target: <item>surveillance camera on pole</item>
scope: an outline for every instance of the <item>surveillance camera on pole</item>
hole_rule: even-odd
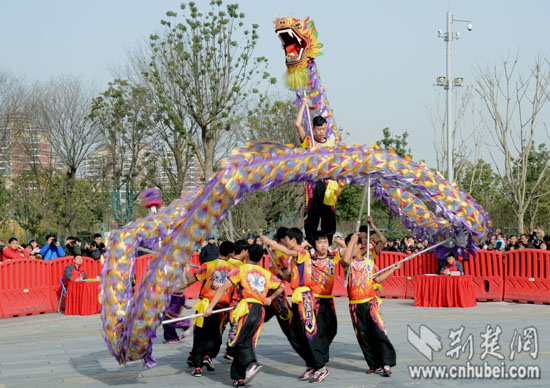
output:
[[[452,27],[452,22],[464,22],[468,23],[467,28],[468,31],[473,31],[473,26],[471,20],[457,19],[453,18],[452,12],[447,12],[447,28],[445,34],[440,28],[438,31],[438,37],[444,38],[446,42],[446,64],[447,70],[446,77],[437,77],[437,84],[440,86],[444,86],[447,92],[447,110],[446,114],[447,148],[447,180],[452,183],[454,179],[453,164],[453,156],[452,152],[453,148],[453,142],[452,135],[453,131],[452,124],[452,114],[453,110],[452,105],[452,97],[451,92],[454,86],[462,86],[463,82],[463,78],[459,77],[452,82],[453,79],[451,75],[451,44],[452,40],[461,38],[460,31],[453,34]]]

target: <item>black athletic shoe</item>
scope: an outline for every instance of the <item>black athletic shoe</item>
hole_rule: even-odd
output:
[[[192,374],[192,376],[196,377],[200,377],[202,376],[202,372],[201,368],[195,368],[191,374]]]
[[[391,366],[387,365],[383,367],[382,376],[385,377],[390,377],[392,372],[391,371],[390,367]]]
[[[382,372],[382,368],[380,366],[379,368],[373,369],[369,369],[365,372],[368,374],[376,373],[381,372]]]
[[[194,365],[193,361],[193,357],[190,353],[187,359],[187,363],[189,367],[193,367]]]
[[[235,387],[244,386],[245,384],[244,379],[237,379],[239,380],[234,380],[233,383],[233,387]]]
[[[204,356],[203,359],[203,366],[205,366],[206,367],[208,371],[215,371],[215,367],[212,360],[209,356]]]

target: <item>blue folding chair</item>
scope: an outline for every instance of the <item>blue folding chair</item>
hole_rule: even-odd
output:
[[[67,292],[66,288],[64,284],[64,279],[62,278],[60,278],[61,286],[62,289],[59,301],[58,306],[57,312],[60,312],[60,310],[62,299],[64,296],[66,299]]]

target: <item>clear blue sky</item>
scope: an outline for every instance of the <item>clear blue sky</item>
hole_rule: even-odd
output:
[[[520,51],[520,60],[525,64],[538,52],[549,54],[547,18],[550,13],[550,1],[473,0],[453,1],[438,0],[334,1],[246,0],[238,1],[249,22],[260,24],[260,43],[256,54],[268,56],[270,63],[269,72],[280,79],[285,70],[283,53],[278,39],[273,31],[273,19],[278,16],[310,17],[316,24],[325,54],[317,59],[318,68],[339,125],[352,134],[346,141],[367,144],[382,138],[381,128],[388,127],[398,135],[407,129],[414,160],[425,159],[432,167],[436,161],[432,145],[433,131],[428,121],[427,109],[435,103],[434,83],[436,76],[445,74],[445,44],[436,31],[445,28],[447,10],[451,10],[456,18],[473,19],[474,31],[466,32],[466,24],[455,23],[453,27],[461,32],[463,38],[453,42],[453,74],[473,83],[472,69],[477,63],[484,65],[498,62],[509,53]],[[110,71],[112,67],[124,62],[125,50],[135,46],[160,28],[159,22],[167,10],[178,11],[180,0],[100,0],[88,1],[66,0],[0,0],[0,68],[32,80],[44,80],[60,74],[80,75],[95,82],[101,90],[112,77]],[[273,90],[285,96],[284,86],[280,83]]]

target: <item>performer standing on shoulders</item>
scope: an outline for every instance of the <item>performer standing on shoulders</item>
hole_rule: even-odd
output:
[[[329,245],[332,244],[332,238],[336,230],[336,218],[335,209],[336,199],[340,191],[340,187],[336,181],[326,179],[315,182],[306,182],[306,198],[304,224],[304,229],[306,234],[306,238],[310,245],[314,246],[314,236],[321,220],[321,230],[328,235]],[[302,120],[305,109],[308,109],[309,100],[306,96],[302,101],[297,115],[295,125],[297,130],[302,148],[307,149],[315,147],[335,146],[334,141],[326,138],[327,122],[322,116],[316,116],[312,121],[312,126],[313,138],[305,132],[302,126]]]
[[[262,242],[292,257],[291,287],[293,291],[292,298],[292,319],[289,334],[289,341],[297,353],[305,360],[307,370],[298,378],[312,382],[321,382],[329,373],[324,363],[325,355],[321,353],[322,346],[317,343],[319,340],[315,313],[316,297],[311,293],[312,277],[312,262],[309,252],[301,247],[303,236],[301,231],[296,228],[290,228],[287,233],[287,237],[284,241],[284,245],[278,243],[265,236],[261,236]]]
[[[394,272],[401,267],[401,263],[397,264],[391,269],[373,278],[372,274],[378,270],[373,260],[361,254],[362,244],[359,238],[359,233],[346,236],[346,250],[342,259],[342,264],[345,270],[351,271],[349,277],[348,286],[349,308],[352,322],[357,339],[369,368],[367,374],[379,372],[386,377],[391,377],[391,367],[396,366],[396,352],[388,337],[384,321],[380,313],[378,299],[375,294],[376,285],[384,281]]]
[[[211,317],[212,311],[219,301],[234,285],[238,289],[239,303],[231,313],[232,328],[228,340],[234,358],[231,367],[231,376],[233,380],[233,386],[243,386],[251,380],[261,367],[257,362],[254,350],[262,328],[265,314],[264,305],[268,305],[284,291],[284,287],[281,281],[275,277],[267,270],[258,265],[263,255],[263,250],[258,244],[252,244],[249,249],[249,263],[236,268],[229,273],[227,281],[218,289],[204,313],[205,317]],[[276,290],[271,296],[267,296],[269,290]]]
[[[215,369],[212,359],[216,357],[219,352],[222,342],[222,336],[226,321],[227,314],[216,314],[207,318],[201,317],[195,318],[194,325],[193,346],[188,361],[194,368],[192,375],[196,377],[202,376],[202,366],[206,366],[209,371],[214,371]],[[200,268],[193,275],[186,271],[186,275],[189,285],[197,281],[202,282],[200,293],[200,300],[194,307],[197,313],[203,313],[219,288],[226,283],[229,274],[235,267],[227,261],[234,252],[234,244],[229,241],[224,241],[219,248],[220,257],[216,260],[210,261],[202,264]],[[227,289],[218,299],[217,304],[217,309],[226,308],[229,306],[231,299],[231,290]]]

